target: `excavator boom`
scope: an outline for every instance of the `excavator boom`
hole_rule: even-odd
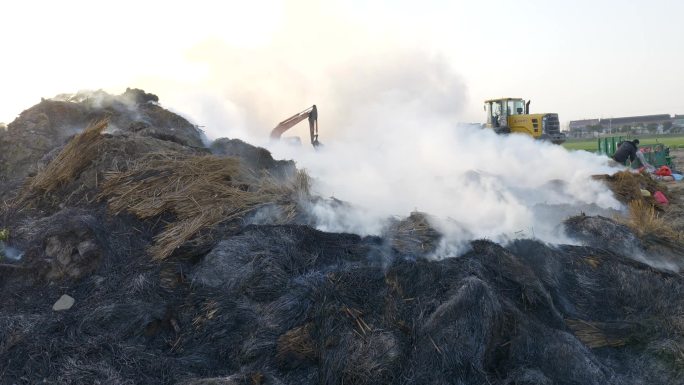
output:
[[[271,132],[270,137],[273,139],[279,139],[283,133],[302,121],[308,118],[309,122],[311,144],[315,147],[319,145],[318,138],[317,110],[316,105],[312,106],[280,122]]]

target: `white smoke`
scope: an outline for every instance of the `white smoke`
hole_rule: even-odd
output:
[[[489,131],[447,124],[415,124],[391,121],[385,131],[371,130],[356,131],[359,140],[344,140],[329,142],[317,152],[302,148],[288,150],[279,146],[275,151],[276,156],[290,156],[315,179],[315,192],[351,203],[355,209],[335,208],[321,203],[312,209],[319,219],[319,228],[330,231],[343,231],[364,234],[380,234],[389,216],[406,216],[413,210],[426,212],[439,219],[438,228],[449,236],[451,244],[461,245],[472,238],[486,238],[501,242],[518,237],[534,237],[552,243],[570,242],[559,229],[559,223],[570,215],[603,213],[607,209],[620,209],[620,205],[606,186],[590,178],[594,174],[615,172],[607,164],[606,159],[584,152],[569,152],[559,146],[538,142],[520,135],[498,136]]]
[[[454,67],[457,59],[452,46],[444,50],[450,59],[445,59],[435,35],[422,33],[431,25],[389,21],[387,8],[360,12],[357,4],[339,1],[292,0],[279,7],[261,4],[252,6],[254,14],[226,14],[204,6],[178,8],[185,19],[197,19],[204,34],[192,35],[196,28],[178,28],[179,22],[171,22],[156,34],[155,47],[165,48],[151,52],[148,39],[137,39],[138,31],[130,28],[131,39],[121,39],[119,31],[103,44],[95,34],[85,45],[79,39],[70,52],[83,54],[58,69],[60,73],[78,63],[86,63],[70,72],[73,76],[49,76],[52,89],[101,87],[118,94],[130,85],[159,95],[162,105],[187,114],[192,122],[201,126],[210,138],[230,137],[269,147],[277,158],[292,158],[315,178],[315,189],[323,196],[333,196],[352,205],[313,206],[321,229],[378,235],[389,215],[405,216],[416,209],[432,214],[454,245],[479,236],[499,241],[518,236],[532,236],[551,242],[566,241],[556,227],[564,217],[583,209],[587,213],[620,207],[606,187],[590,179],[592,174],[611,172],[604,158],[581,152],[570,153],[560,147],[517,136],[501,137],[489,132],[457,126],[462,109],[481,101],[465,99],[469,93]],[[294,149],[265,142],[270,130],[281,120],[313,104],[319,107],[320,140],[326,145],[317,153],[307,146]],[[82,46],[103,47],[108,57],[120,58],[105,67],[89,65],[92,54]],[[304,123],[285,134],[300,136],[308,144],[308,128]],[[122,41],[136,43],[133,51],[127,42],[120,52],[112,48]],[[227,36],[215,33],[211,25],[232,31]],[[33,80],[42,70],[26,72]],[[253,40],[251,44],[235,45],[235,41]],[[44,84],[22,80],[16,84]],[[469,84],[477,90],[484,85]]]
[[[570,242],[558,227],[564,218],[580,213],[595,214],[621,208],[605,185],[591,179],[592,175],[617,171],[608,166],[607,158],[583,152],[569,152],[560,146],[536,141],[522,135],[498,136],[492,132],[458,124],[460,114],[466,104],[467,89],[457,71],[439,55],[434,55],[417,48],[392,49],[375,53],[350,54],[317,70],[299,71],[285,59],[266,61],[264,53],[217,46],[210,50],[222,68],[232,68],[221,76],[210,76],[216,83],[203,89],[184,91],[185,103],[172,103],[207,123],[206,132],[211,136],[236,137],[271,149],[275,158],[293,159],[315,179],[315,192],[325,197],[334,197],[351,205],[319,204],[310,208],[318,221],[318,229],[380,235],[390,216],[406,216],[414,210],[426,212],[437,218],[436,226],[448,236],[449,246],[458,252],[472,238],[488,238],[500,242],[519,237],[533,237],[549,242]],[[309,146],[291,147],[285,144],[268,142],[268,133],[279,121],[315,103],[318,107],[321,148],[316,152]],[[301,136],[303,144],[309,142],[308,125],[303,122],[285,134]]]
[[[269,145],[276,158],[292,158],[314,178],[316,192],[350,203],[352,207],[322,203],[313,207],[320,229],[365,234],[380,234],[389,216],[406,216],[413,210],[426,212],[437,218],[436,226],[445,234],[454,251],[473,238],[486,238],[501,242],[518,237],[533,237],[549,242],[570,242],[558,227],[562,220],[581,211],[591,214],[620,209],[621,205],[604,185],[592,179],[592,175],[617,171],[608,165],[607,158],[584,152],[569,152],[562,147],[520,135],[498,136],[494,132],[457,124],[457,117],[464,100],[464,87],[456,73],[440,60],[417,54],[390,58],[386,62],[364,61],[362,66],[348,66],[344,76],[329,84],[330,114],[325,104],[319,104],[320,137],[325,146],[316,151],[309,147],[291,147],[281,143]],[[337,132],[332,138],[325,135],[329,132]]]

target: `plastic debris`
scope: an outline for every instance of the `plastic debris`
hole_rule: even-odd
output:
[[[653,195],[653,196],[657,203],[661,204],[662,205],[667,205],[669,202],[665,195],[660,191],[656,191]]]
[[[668,166],[662,166],[657,170],[656,169],[655,174],[661,176],[670,176],[672,175],[672,171],[671,170]]]

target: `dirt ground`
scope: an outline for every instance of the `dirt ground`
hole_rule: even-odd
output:
[[[672,158],[673,168],[680,173],[684,172],[684,148],[677,148],[670,151]],[[670,192],[677,195],[684,200],[684,181],[680,182],[676,182],[668,183],[667,185]]]
[[[675,169],[679,171],[683,171],[684,169],[684,148],[678,148],[676,149],[672,149],[671,148],[670,153],[673,159],[673,165]]]

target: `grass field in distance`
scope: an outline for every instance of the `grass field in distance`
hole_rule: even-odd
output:
[[[674,135],[658,135],[640,136],[636,137],[640,140],[640,145],[649,145],[658,143],[662,143],[671,148],[684,148],[684,135],[680,134]],[[591,139],[568,139],[563,145],[566,149],[573,150],[577,150],[596,151],[598,139],[595,138]],[[632,139],[635,137],[629,136],[622,136],[626,139]]]

